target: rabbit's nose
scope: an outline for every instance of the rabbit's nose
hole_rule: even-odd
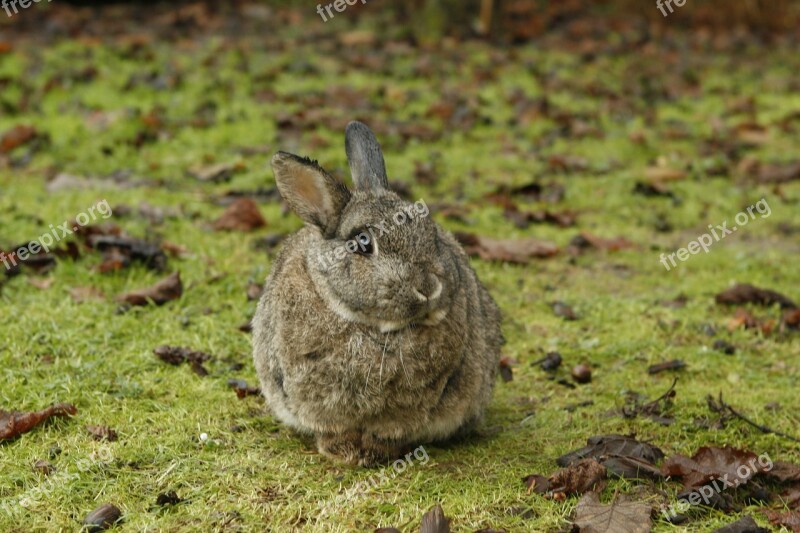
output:
[[[420,301],[425,302],[434,300],[439,297],[442,291],[442,284],[438,277],[434,276],[431,276],[432,282],[427,284],[419,289],[414,289],[414,294]]]

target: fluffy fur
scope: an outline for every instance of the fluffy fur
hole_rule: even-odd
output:
[[[266,288],[253,321],[254,361],[266,400],[276,417],[296,430],[315,435],[319,452],[344,462],[369,466],[398,457],[411,445],[445,439],[474,428],[491,398],[502,341],[498,308],[469,265],[467,257],[455,239],[418,210],[402,224],[394,223],[397,212],[414,213],[416,208],[389,190],[380,147],[370,129],[356,121],[347,127],[346,147],[356,188],[352,192],[312,161],[281,152],[272,159],[278,188],[290,207],[305,221],[305,227],[287,239],[267,279]],[[347,244],[366,234],[372,254]]]

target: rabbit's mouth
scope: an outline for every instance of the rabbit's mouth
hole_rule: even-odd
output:
[[[448,313],[448,309],[444,308],[440,308],[431,311],[420,318],[404,321],[380,321],[379,328],[382,333],[387,333],[400,331],[412,327],[424,326],[428,327],[437,325],[444,320]]]

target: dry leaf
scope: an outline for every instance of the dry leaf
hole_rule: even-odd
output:
[[[533,258],[546,258],[556,255],[559,251],[558,246],[553,243],[530,238],[524,239],[496,239],[472,234],[458,233],[456,237],[462,244],[466,252],[470,255],[477,256],[486,261],[500,261],[521,264],[526,264]]]
[[[56,416],[74,416],[77,412],[75,405],[63,403],[53,405],[41,411],[35,412],[9,412],[0,410],[0,441],[16,438],[20,435],[29,431],[51,417]]]
[[[581,533],[646,533],[650,531],[652,526],[651,517],[651,506],[645,503],[619,500],[607,505],[600,503],[598,494],[594,492],[589,492],[580,499],[575,511],[575,523]]]
[[[161,280],[151,287],[134,291],[118,296],[117,300],[121,302],[136,306],[144,306],[148,305],[152,302],[156,305],[163,305],[163,304],[181,297],[183,290],[183,286],[181,281],[179,272],[176,272]]]
[[[214,229],[220,231],[249,231],[266,226],[266,221],[261,214],[257,204],[251,198],[240,198],[231,204],[213,224]]]

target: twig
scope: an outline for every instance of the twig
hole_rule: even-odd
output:
[[[630,410],[626,407],[622,407],[622,414],[626,417],[631,418],[641,414],[649,415],[660,414],[658,408],[660,407],[660,403],[670,399],[675,396],[675,387],[679,378],[675,377],[672,384],[666,392],[656,399],[645,404],[634,404]]]
[[[771,428],[757,423],[753,421],[737,411],[723,400],[722,394],[720,391],[719,398],[719,407],[728,411],[733,416],[743,421],[764,433],[769,434],[773,434],[777,436],[785,438],[794,442],[800,443],[800,438],[798,438],[780,431]]]

